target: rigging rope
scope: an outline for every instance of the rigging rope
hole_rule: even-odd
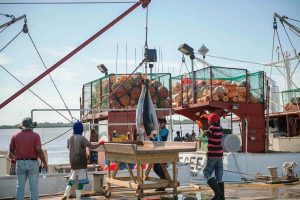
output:
[[[300,34],[298,33],[290,27],[289,28],[293,33],[299,37],[300,37]]]
[[[6,14],[0,13],[0,15],[10,18],[13,20],[15,19],[15,16],[13,15]]]
[[[23,32],[23,28],[18,34],[5,45],[0,51],[1,52],[13,41]]]
[[[281,23],[284,29],[287,36],[292,47],[295,54],[295,55],[299,61],[300,63],[300,59],[297,55],[296,49],[295,48],[289,36],[289,34],[288,34],[286,29],[285,26],[281,20]]]
[[[206,55],[206,56],[216,58],[227,60],[235,61],[240,62],[251,64],[253,64],[265,66],[265,64],[261,63],[254,62],[250,61],[246,61],[237,59],[228,58],[217,56],[210,55]]]
[[[3,4],[21,5],[32,5],[36,4],[37,5],[41,5],[46,4],[44,5],[51,4],[130,4],[137,3],[137,1],[94,1],[96,2],[91,1],[87,2],[83,1],[75,1],[71,2],[1,2],[0,5]]]
[[[146,19],[145,34],[145,49],[149,48],[148,47],[148,40],[147,42],[148,36],[148,7],[147,5],[146,12]]]
[[[59,90],[52,77],[50,73],[48,74],[50,79],[54,86],[62,101],[69,114],[71,118],[71,119],[75,119],[74,118],[62,96]],[[49,68],[47,68],[45,63],[42,57],[41,56],[41,55],[36,46],[29,32],[29,31],[27,32],[30,39],[40,59],[45,69],[47,70]]]
[[[286,16],[282,16],[283,18],[288,19],[293,21],[300,22],[300,21],[292,18],[290,18]]]
[[[42,144],[43,145],[45,145],[59,138],[73,129],[74,128],[71,128],[69,129],[56,137]]]
[[[180,70],[179,75],[181,75],[181,72],[184,61],[185,63],[185,58],[183,53],[182,55],[182,60]]]
[[[68,121],[71,122],[73,121],[71,121],[61,113],[58,111],[44,100],[38,95],[30,89],[28,89],[29,91],[44,103],[60,115]],[[24,85],[22,86],[26,85],[17,78],[2,65],[0,65],[1,68],[3,69],[9,74],[22,85]]]
[[[288,67],[287,64],[286,60],[284,56],[282,45],[280,39],[277,29],[275,29],[276,31],[277,36],[280,48],[281,53],[283,58],[284,64],[286,68]],[[295,87],[296,89],[297,87],[291,79],[290,81]],[[299,105],[297,101],[297,104],[298,110],[300,110],[300,105]],[[297,99],[296,97],[296,102],[297,100]],[[299,59],[298,56],[297,58]]]

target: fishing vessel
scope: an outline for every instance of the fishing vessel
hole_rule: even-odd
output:
[[[146,62],[150,73],[114,74],[108,74],[101,78],[90,82],[83,85],[80,103],[81,120],[87,124],[88,129],[92,129],[99,133],[99,137],[107,137],[107,141],[120,142],[136,141],[137,136],[135,128],[136,122],[136,110],[137,100],[141,93],[140,80],[145,79],[150,79],[150,93],[157,112],[158,117],[167,117],[172,134],[173,115],[175,114],[187,117],[194,122],[199,121],[205,127],[206,120],[200,116],[213,112],[219,112],[229,124],[226,128],[226,135],[224,139],[224,147],[227,152],[224,156],[224,181],[258,181],[258,173],[263,176],[269,175],[268,167],[279,167],[279,175],[284,173],[281,167],[284,163],[293,161],[300,163],[298,135],[299,135],[299,107],[295,109],[290,106],[285,112],[269,113],[270,91],[266,75],[263,71],[251,73],[246,69],[242,69],[210,65],[197,71],[192,68],[192,72],[174,76],[170,73],[152,73],[151,63],[155,61],[155,51],[147,48],[145,59],[136,67],[140,67]],[[198,151],[190,153],[181,153],[178,166],[179,181],[183,183],[203,183],[204,179],[202,170],[206,160],[205,143],[205,138],[201,138],[201,147],[199,142]],[[1,104],[0,108],[2,108],[56,68],[105,31],[123,17],[140,5],[147,6],[149,1],[139,1],[116,20],[98,32],[91,38],[44,72],[14,95]],[[46,180],[40,179],[43,186],[42,193],[55,193],[65,186],[64,174],[50,174]],[[106,167],[104,153],[89,151],[90,163],[99,164],[102,169]],[[15,185],[15,176],[1,177],[1,181],[6,181],[5,186],[1,184],[3,191],[7,191],[6,196],[13,196],[14,190],[9,189]],[[191,58],[192,67],[195,57],[193,49],[189,49],[187,45],[181,45],[180,50]],[[236,123],[240,123],[240,133],[234,134],[233,130],[234,123],[233,117],[237,119]],[[288,98],[286,104],[298,105],[297,98]],[[292,92],[294,94],[299,91],[291,88],[286,93]],[[283,133],[278,137],[274,137],[274,132]],[[299,168],[295,168],[295,173],[300,173]],[[126,170],[120,173],[127,174]],[[297,54],[295,59],[300,59]],[[170,141],[174,138],[170,135]],[[92,137],[87,134],[88,139]],[[183,51],[183,47],[188,48]],[[51,192],[47,191],[51,187]],[[272,62],[271,66],[276,65]]]

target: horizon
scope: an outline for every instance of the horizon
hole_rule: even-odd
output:
[[[168,72],[179,76],[182,55],[177,49],[180,44],[185,43],[193,47],[196,53],[203,43],[209,50],[208,55],[217,56],[262,63],[270,63],[272,54],[273,20],[273,12],[300,20],[299,6],[300,2],[296,0],[285,0],[245,1],[231,0],[227,1],[215,0],[208,2],[204,1],[182,0],[175,3],[171,0],[160,1],[152,0],[149,6],[149,19],[148,46],[162,52],[162,57],[154,66],[154,72]],[[99,71],[96,66],[102,63],[107,66],[109,73],[129,73],[135,68],[135,63],[139,63],[142,58],[142,48],[145,42],[145,10],[139,7],[93,42],[51,73],[54,80],[69,108],[79,108],[79,100],[82,85],[103,76]],[[2,4],[0,13],[13,15],[17,17],[26,14],[29,32],[48,68],[131,6],[132,4],[35,5],[6,5]],[[24,83],[28,83],[45,70],[27,35],[23,33],[0,53],[0,63]],[[32,109],[48,107],[29,92],[28,90],[0,110],[0,125],[17,124],[21,122],[24,117],[29,116]],[[30,88],[55,108],[65,108],[49,79],[45,78]],[[0,67],[0,99],[1,103],[21,88],[23,87]],[[238,68],[245,68],[252,72],[263,70],[269,75],[272,69],[258,65],[239,63],[207,56],[204,60],[217,66],[228,66]],[[23,21],[18,21],[0,33],[0,48],[4,47],[23,27]],[[52,123],[56,121],[68,122],[60,116],[52,112],[39,113],[34,116],[35,121],[48,121]],[[278,29],[284,49],[293,55],[292,49],[278,19]],[[273,69],[272,77],[277,83],[281,90],[284,90],[285,80],[276,69]],[[300,50],[300,41],[298,37],[289,32],[296,49]],[[6,23],[10,19],[0,15],[0,24]],[[195,70],[202,68],[202,64],[195,60]],[[116,60],[117,44],[118,46],[118,66],[116,66]],[[186,56],[186,62],[190,71],[190,61]],[[79,118],[79,112],[71,112],[75,117]],[[300,84],[300,79],[294,79],[296,86]],[[299,70],[295,72],[294,77],[299,77]],[[278,61],[276,53],[273,61]],[[65,116],[69,116],[67,112],[63,112]],[[181,74],[187,71],[183,68]]]

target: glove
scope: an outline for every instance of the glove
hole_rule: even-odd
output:
[[[99,140],[98,143],[100,145],[102,145],[106,142],[103,140]]]

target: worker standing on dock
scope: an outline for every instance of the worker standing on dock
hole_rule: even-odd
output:
[[[168,139],[169,131],[166,127],[166,123],[167,123],[166,119],[162,117],[163,118],[159,118],[158,120],[159,126],[159,136],[160,136],[162,141],[167,141]]]
[[[159,127],[159,132],[158,134],[151,134],[150,136],[150,140],[153,141],[160,142],[167,141],[168,137],[169,131],[166,127],[166,122],[167,122],[165,118],[160,118],[158,119]],[[153,165],[153,169],[154,171],[160,179],[166,179],[166,177],[162,168],[160,164],[161,163],[156,163]],[[158,191],[165,191],[165,188],[159,188],[155,190]],[[166,163],[162,163],[162,165],[166,165]],[[155,131],[153,132],[155,133]]]
[[[71,187],[75,184],[76,190],[76,199],[80,199],[81,194],[81,190],[83,189],[84,184],[88,184],[89,182],[87,174],[87,162],[86,147],[89,147],[90,149],[94,149],[105,143],[102,139],[96,144],[91,144],[83,135],[82,137],[83,129],[83,125],[80,121],[76,121],[73,125],[73,134],[68,140],[68,147],[70,151],[69,158],[70,158],[71,172],[70,179],[66,188],[64,195],[62,199],[64,200],[68,198],[67,197],[70,191]]]
[[[31,118],[28,117],[23,119],[22,123],[18,127],[23,130],[13,135],[11,140],[10,147],[10,158],[14,157],[16,161],[17,186],[17,190],[16,199],[19,200],[24,200],[24,190],[27,178],[29,179],[30,191],[30,199],[35,200],[39,199],[38,185],[39,179],[39,164],[37,158],[39,157],[43,164],[43,168],[47,170],[48,168],[47,164],[42,148],[40,137],[37,133],[33,132],[32,128],[36,128],[37,124],[36,122],[32,122]]]
[[[224,186],[224,182],[222,182],[223,170],[223,150],[222,145],[221,143],[223,134],[223,130],[219,123],[219,118],[217,114],[213,113],[211,113],[208,117],[209,128],[204,132],[203,137],[207,136],[208,138],[208,144],[207,149],[208,147],[207,156],[207,162],[203,172],[208,184],[212,189],[214,191],[215,195],[213,199],[216,200],[220,200],[225,199]],[[213,172],[215,173],[215,177],[211,177],[211,176]]]

